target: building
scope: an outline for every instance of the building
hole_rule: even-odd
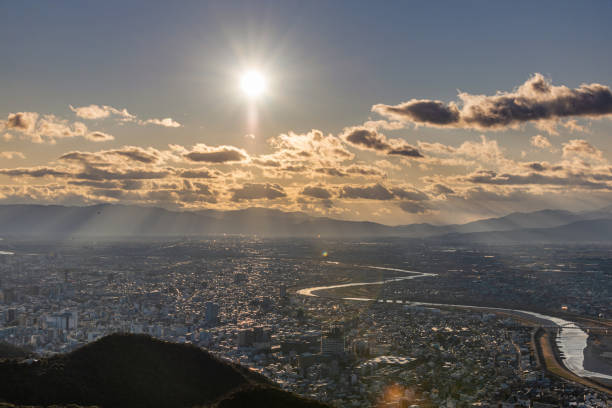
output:
[[[206,302],[205,305],[205,321],[207,325],[213,326],[218,324],[219,318],[218,320],[219,311],[220,309],[218,304],[211,302]]]
[[[75,311],[67,311],[64,312],[53,314],[46,317],[44,321],[45,327],[66,330],[72,330],[77,328],[78,324],[78,313]]]
[[[328,331],[322,334],[321,341],[321,354],[326,355],[338,355],[344,353],[344,333],[341,327],[335,326]]]
[[[271,340],[269,331],[264,329],[263,327],[256,327],[252,329],[245,329],[238,331],[237,342],[238,347],[252,347],[258,351],[269,351],[271,347]]]

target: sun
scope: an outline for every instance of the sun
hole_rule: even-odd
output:
[[[241,88],[246,95],[251,98],[256,98],[260,96],[265,92],[266,88],[266,81],[263,75],[259,72],[255,70],[249,70],[243,74],[241,78],[240,83]]]

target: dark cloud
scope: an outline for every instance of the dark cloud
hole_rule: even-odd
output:
[[[143,188],[145,183],[141,180],[136,180],[130,179],[128,180],[121,180],[119,184],[122,189],[127,190],[139,190]]]
[[[346,173],[351,174],[363,176],[367,176],[382,177],[386,176],[385,172],[373,166],[357,164],[354,164],[349,166],[345,169]]]
[[[201,168],[197,169],[193,169],[179,170],[178,173],[181,177],[188,178],[214,178],[218,177],[221,173],[205,168]]]
[[[432,188],[433,191],[437,194],[450,195],[455,193],[455,191],[449,187],[445,185],[441,184],[435,184]]]
[[[160,160],[160,155],[158,151],[154,150],[148,151],[142,148],[133,146],[127,146],[121,149],[110,150],[105,153],[124,157],[134,161],[142,162],[147,164],[154,163]]]
[[[83,186],[90,187],[98,189],[112,189],[119,188],[120,184],[114,181],[102,181],[80,180],[73,180],[68,182],[68,184],[78,186]]]
[[[281,171],[294,172],[303,172],[308,170],[308,167],[304,165],[286,165],[281,168]]]
[[[597,83],[583,84],[573,89],[563,86],[553,86],[542,74],[535,74],[514,92],[500,92],[490,96],[459,93],[460,103],[451,102],[447,105],[440,101],[424,100],[412,100],[394,106],[382,104],[374,105],[372,110],[384,116],[426,126],[468,128],[497,130],[516,126],[522,123],[533,121],[546,121],[575,116],[596,117],[612,114],[612,92],[609,87]]]
[[[358,127],[350,129],[342,135],[344,140],[348,143],[359,148],[378,151],[386,151],[390,149],[390,147],[384,136],[373,130]]]
[[[60,170],[50,167],[33,167],[29,168],[22,168],[4,169],[0,169],[0,174],[9,176],[18,177],[24,176],[33,177],[37,178],[50,176],[53,177],[67,177],[72,175],[71,173],[66,171]]]
[[[460,179],[464,181],[477,184],[484,184],[504,186],[531,185],[543,185],[579,187],[587,189],[597,189],[610,190],[612,187],[607,184],[590,180],[589,174],[566,174],[556,175],[542,174],[537,172],[524,174],[503,173],[499,174],[494,171],[478,171]]]
[[[407,201],[403,201],[399,203],[399,206],[403,211],[414,214],[419,214],[427,212],[428,208],[422,204],[417,202]]]
[[[153,148],[143,148],[136,146],[124,146],[118,149],[106,150],[95,152],[90,152],[72,151],[64,154],[58,159],[66,161],[78,162],[84,165],[101,166],[105,166],[134,165],[129,162],[137,162],[149,165],[163,161],[163,153]]]
[[[257,158],[253,158],[252,163],[258,166],[265,167],[270,167],[274,168],[281,167],[283,163],[279,160],[271,157],[259,157]]]
[[[101,156],[95,153],[75,151],[71,151],[63,154],[58,159],[68,161],[73,161],[85,163],[90,163],[94,161],[98,161],[102,160]]]
[[[550,167],[547,163],[539,162],[528,162],[530,163],[525,163],[524,166],[531,170],[538,172],[542,172],[549,169]]]
[[[395,198],[394,194],[388,189],[384,186],[380,184],[376,184],[368,186],[363,187],[355,186],[343,186],[340,190],[340,198],[357,199],[384,200],[391,200]]]
[[[7,119],[5,123],[5,129],[10,130],[14,129],[23,132],[32,132],[34,129],[39,115],[34,112],[19,112],[9,114]]]
[[[302,190],[301,194],[307,196],[320,199],[329,199],[333,196],[332,195],[330,191],[323,187],[317,186],[307,186]]]
[[[338,177],[345,177],[349,174],[337,168],[331,167],[319,167],[321,168],[316,168],[314,171],[317,173],[324,174],[329,176]]]
[[[423,158],[424,156],[419,152],[417,148],[410,146],[404,146],[406,147],[396,148],[388,151],[387,154],[392,155],[398,155],[406,157],[419,158]]]
[[[201,144],[195,147],[192,151],[183,154],[182,155],[190,161],[197,162],[220,163],[237,162],[247,161],[248,157],[247,153],[242,149],[232,146],[220,146],[214,147]]]
[[[420,191],[414,190],[408,190],[401,188],[392,188],[391,190],[394,195],[398,198],[405,200],[416,201],[424,201],[429,200],[429,197],[424,193]]]
[[[357,199],[386,200],[391,200],[398,199],[408,201],[426,201],[430,199],[428,195],[420,191],[413,189],[408,189],[401,187],[387,187],[379,183],[378,183],[367,186],[354,186],[348,185],[342,186],[339,190],[339,198]]]
[[[231,197],[231,201],[237,202],[239,201],[261,199],[269,199],[269,200],[286,197],[286,194],[284,190],[280,185],[267,183],[263,184],[253,183],[248,183],[239,188],[229,190],[233,193]]]
[[[91,141],[98,142],[110,141],[116,139],[111,135],[103,132],[97,131],[96,131],[85,134],[85,138]]]
[[[73,177],[77,179],[90,180],[127,180],[160,179],[168,177],[171,173],[170,170],[142,169],[133,168],[133,169],[110,170],[87,166],[82,170],[73,174]]]
[[[374,129],[358,126],[356,127],[346,128],[340,136],[343,140],[354,147],[363,150],[370,150],[381,154],[396,155],[414,158],[421,158],[423,157],[416,147],[410,145],[400,139],[387,139],[386,136]]]
[[[415,99],[393,106],[381,104],[374,105],[372,110],[384,116],[410,121],[418,124],[442,126],[455,124],[459,122],[460,116],[459,110],[454,102],[446,106],[442,101],[422,100],[418,100]]]

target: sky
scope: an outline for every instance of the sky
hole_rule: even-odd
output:
[[[26,203],[76,205],[115,203],[165,207],[172,210],[270,208],[342,219],[374,221],[392,225],[422,222],[453,223],[540,209],[586,211],[608,206],[612,197],[611,133],[612,129],[612,2],[532,1],[501,2],[481,1],[308,1],[246,2],[66,1],[39,1],[0,2],[0,204]],[[252,96],[242,83],[247,72],[256,72],[263,80],[263,93]]]

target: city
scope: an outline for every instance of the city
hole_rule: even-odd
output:
[[[418,300],[489,307],[528,306],[534,293],[547,297],[534,311],[563,316],[585,316],[609,323],[611,293],[609,267],[612,259],[605,248],[579,247],[563,250],[563,259],[556,254],[562,248],[551,248],[556,263],[551,266],[551,254],[536,248],[479,247],[457,248],[406,244],[398,240],[359,242],[324,240],[285,241],[243,237],[220,237],[216,239],[133,242],[40,242],[4,240],[1,268],[1,341],[28,348],[41,356],[67,352],[114,332],[144,333],[167,341],[199,345],[224,359],[261,373],[286,390],[338,406],[372,407],[435,406],[457,407],[478,406],[552,406],[607,407],[610,394],[561,379],[544,369],[532,338],[536,327],[523,319],[491,311],[419,306]],[[389,279],[389,283],[368,286],[373,301],[342,300],[347,294],[329,296],[339,291],[356,291],[363,295],[363,287],[335,288],[322,297],[302,296],[296,292],[302,287]],[[589,347],[585,368],[611,374],[610,337],[602,332]],[[362,267],[366,259],[382,264],[375,254],[385,246],[385,265],[430,273],[422,279],[397,280],[398,271]],[[552,278],[557,288],[547,293]]]

